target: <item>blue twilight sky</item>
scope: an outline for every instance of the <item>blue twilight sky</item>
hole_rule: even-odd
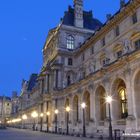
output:
[[[73,5],[73,0],[0,0],[0,95],[9,95],[10,97],[12,91],[15,90],[19,93],[21,88],[21,82],[23,78],[28,80],[31,73],[37,73],[40,71],[42,63],[42,49],[49,29],[54,27],[59,24],[60,19],[64,14],[67,9],[68,5]],[[111,13],[115,13],[119,8],[120,0],[84,0],[84,10],[93,10],[93,15],[101,21],[105,22],[106,18],[106,14]]]

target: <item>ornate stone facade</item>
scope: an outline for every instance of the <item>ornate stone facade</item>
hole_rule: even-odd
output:
[[[86,130],[87,134],[97,134],[101,132],[108,135],[108,107],[105,101],[105,97],[108,95],[112,95],[113,101],[111,104],[111,113],[113,126],[113,130],[118,129],[129,132],[135,132],[140,130],[140,113],[139,109],[140,103],[139,85],[140,81],[140,0],[132,0],[125,4],[121,4],[121,8],[114,16],[110,17],[104,25],[99,21],[92,17],[92,12],[81,11],[83,8],[83,0],[75,0],[75,5],[73,10],[70,6],[64,17],[58,27],[50,30],[43,50],[43,56],[44,60],[42,70],[38,77],[38,93],[41,97],[35,104],[39,107],[36,109],[39,114],[43,113],[45,116],[36,118],[36,123],[38,123],[38,127],[45,131],[47,128],[51,131],[55,131],[55,115],[55,111],[57,108],[59,112],[57,116],[57,127],[58,131],[66,133],[66,120],[67,120],[65,107],[70,106],[69,119],[69,133],[73,133],[75,134],[82,133],[82,125],[83,120],[81,104],[82,102],[86,102]],[[26,113],[26,109],[24,114],[31,114],[31,110]],[[77,15],[78,8],[80,11],[79,15]],[[87,17],[91,17],[89,21]],[[47,112],[51,113],[47,116]],[[28,120],[24,123],[28,123]]]

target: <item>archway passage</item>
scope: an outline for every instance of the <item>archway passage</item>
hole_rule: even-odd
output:
[[[136,114],[137,118],[140,118],[140,108],[139,110],[140,104],[140,70],[136,75],[134,81],[134,94],[135,100]]]
[[[113,98],[114,99],[112,103],[112,109],[113,107],[112,113],[115,119],[126,119],[128,115],[128,108],[127,99],[126,86],[125,82],[121,79],[116,79],[118,80],[114,80],[116,81],[114,82],[112,90]]]
[[[79,100],[77,95],[76,95],[73,100],[73,117],[74,123],[78,122],[79,118],[79,107],[78,103],[79,105]]]
[[[86,122],[89,123],[90,119],[90,93],[86,91],[86,93],[85,91],[83,98],[84,96],[84,101],[86,105],[85,111],[86,113]]]
[[[106,111],[105,96],[105,90],[103,86],[99,86],[96,91],[95,95],[95,99],[96,111],[96,117],[98,121],[104,121],[106,117]]]

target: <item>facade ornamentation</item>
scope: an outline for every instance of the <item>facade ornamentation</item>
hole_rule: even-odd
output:
[[[139,0],[131,0],[127,3],[121,0],[121,8],[117,14],[108,19],[104,25],[98,20],[94,18],[91,11],[83,11],[83,0],[74,0],[74,8],[69,7],[61,21],[59,26],[50,30],[43,50],[43,61],[42,70],[36,79],[34,86],[29,90],[23,87],[25,89],[22,95],[22,100],[26,101],[29,95],[28,104],[25,102],[25,107],[22,106],[16,116],[19,117],[25,114],[30,118],[21,123],[27,128],[32,128],[32,122],[38,124],[38,129],[46,131],[47,128],[50,131],[55,131],[55,114],[54,110],[58,108],[57,123],[59,133],[66,133],[66,126],[67,122],[66,113],[66,107],[70,107],[69,114],[69,121],[70,133],[81,134],[83,119],[81,106],[82,102],[86,103],[85,114],[87,133],[97,135],[99,130],[104,134],[108,134],[108,110],[105,99],[106,95],[111,95],[113,99],[111,106],[111,112],[113,125],[113,129],[119,129],[128,132],[135,131],[135,132],[140,130],[140,113],[139,109],[140,105],[140,93],[139,95],[140,87],[140,43],[140,4]],[[38,114],[44,113],[44,116],[33,119],[30,114],[35,110],[39,113]],[[30,85],[27,81],[27,87]]]

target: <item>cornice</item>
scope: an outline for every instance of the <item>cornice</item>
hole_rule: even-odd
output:
[[[110,20],[111,21],[107,21],[102,28],[95,32],[95,34],[94,34],[87,40],[85,42],[77,52],[76,55],[80,55],[80,52],[82,52],[92,44],[103,38],[105,35],[106,34],[111,31],[114,27],[114,26],[118,24],[123,20],[130,15],[132,15],[132,13],[134,13],[136,9],[140,7],[140,0],[134,0],[130,2],[129,3],[129,4],[121,10],[114,15]]]

